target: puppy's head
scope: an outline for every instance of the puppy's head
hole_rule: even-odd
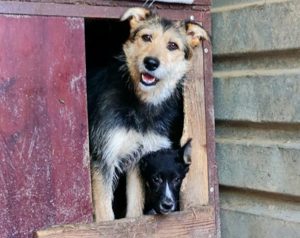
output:
[[[155,104],[159,104],[171,95],[179,81],[183,78],[189,68],[189,65],[193,50],[200,44],[203,39],[208,39],[207,33],[196,22],[188,21],[171,21],[160,17],[152,12],[148,9],[140,8],[131,8],[122,16],[121,20],[125,20],[129,21],[130,27],[130,36],[123,47],[125,53],[127,64],[137,95],[145,102]]]
[[[191,162],[191,141],[189,140],[181,149],[177,150],[167,149],[169,150],[162,150],[148,154],[141,159],[140,166],[141,176],[145,185],[145,207],[144,214],[167,214],[171,212],[179,210],[179,194],[181,185],[184,178],[189,169],[189,166]]]

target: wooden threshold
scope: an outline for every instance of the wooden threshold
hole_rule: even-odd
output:
[[[172,238],[176,237],[185,238],[202,238],[215,237],[215,215],[213,206],[203,206],[201,207],[193,208],[186,211],[173,213],[169,215],[143,216],[139,218],[131,219],[123,219],[98,223],[65,225],[52,227],[48,229],[37,231],[35,235],[36,238],[53,238],[57,237],[62,238],[86,238],[84,237],[92,238],[105,237],[122,238],[126,237],[147,238],[151,237]]]

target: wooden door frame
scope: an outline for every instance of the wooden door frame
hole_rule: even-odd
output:
[[[46,231],[37,232],[37,237],[52,237],[57,232],[61,232],[61,228],[65,231],[76,232],[74,230],[91,228],[92,230],[101,232],[97,235],[102,234],[100,227],[113,227],[120,223],[120,227],[131,227],[132,222],[146,227],[150,224],[155,224],[154,227],[161,227],[165,224],[177,224],[178,228],[185,224],[187,224],[182,221],[192,219],[193,226],[187,229],[194,234],[197,230],[194,225],[198,224],[201,228],[204,222],[207,226],[208,232],[213,224],[214,230],[214,237],[220,237],[220,230],[218,188],[218,182],[215,155],[215,140],[214,136],[215,132],[214,121],[213,98],[212,65],[212,51],[210,42],[204,42],[200,51],[199,51],[202,56],[202,66],[200,70],[193,73],[198,84],[202,79],[203,87],[203,102],[205,115],[202,114],[205,124],[206,131],[204,132],[206,142],[200,148],[205,151],[207,159],[207,195],[207,205],[201,206],[206,199],[193,203],[191,199],[192,205],[186,204],[186,210],[167,217],[144,217],[137,219],[123,219],[118,221],[108,222],[98,225],[93,224],[77,226],[70,226],[49,229],[46,236]],[[69,4],[53,3],[49,0],[47,3],[35,2],[0,1],[0,14],[55,16],[106,19],[118,19],[123,12],[129,7],[140,5],[142,7],[142,3],[135,2],[115,1],[113,5],[110,1],[98,0],[97,5]],[[199,19],[205,29],[211,32],[210,0],[196,0],[194,5],[190,6],[158,4],[158,11],[160,15],[168,17],[170,19],[186,19],[192,14],[198,22]],[[186,100],[187,104],[193,103]],[[201,123],[199,117],[197,122]]]

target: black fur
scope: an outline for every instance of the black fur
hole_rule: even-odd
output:
[[[184,148],[176,150],[172,149],[166,149],[151,153],[143,157],[140,161],[140,167],[141,175],[145,188],[145,201],[144,214],[164,214],[175,211],[179,211],[179,198],[180,188],[183,180],[185,176],[189,169],[189,164],[185,162],[183,158]],[[167,182],[174,199],[167,199],[165,192]]]

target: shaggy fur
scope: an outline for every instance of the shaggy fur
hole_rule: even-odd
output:
[[[135,165],[143,155],[157,150],[170,148],[180,141],[175,129],[177,125],[182,123],[182,97],[181,91],[182,83],[189,68],[190,61],[194,48],[200,44],[202,38],[206,38],[207,34],[200,26],[192,22],[174,22],[163,19],[152,13],[148,9],[138,8],[131,8],[123,15],[122,20],[127,20],[130,25],[130,35],[123,47],[123,51],[111,66],[104,69],[88,80],[88,102],[90,133],[90,141],[92,160],[93,197],[96,221],[109,220],[114,219],[112,204],[114,187],[118,180],[118,173],[127,173],[127,217],[135,217],[142,214],[144,203],[144,192],[141,182],[139,168]]]

